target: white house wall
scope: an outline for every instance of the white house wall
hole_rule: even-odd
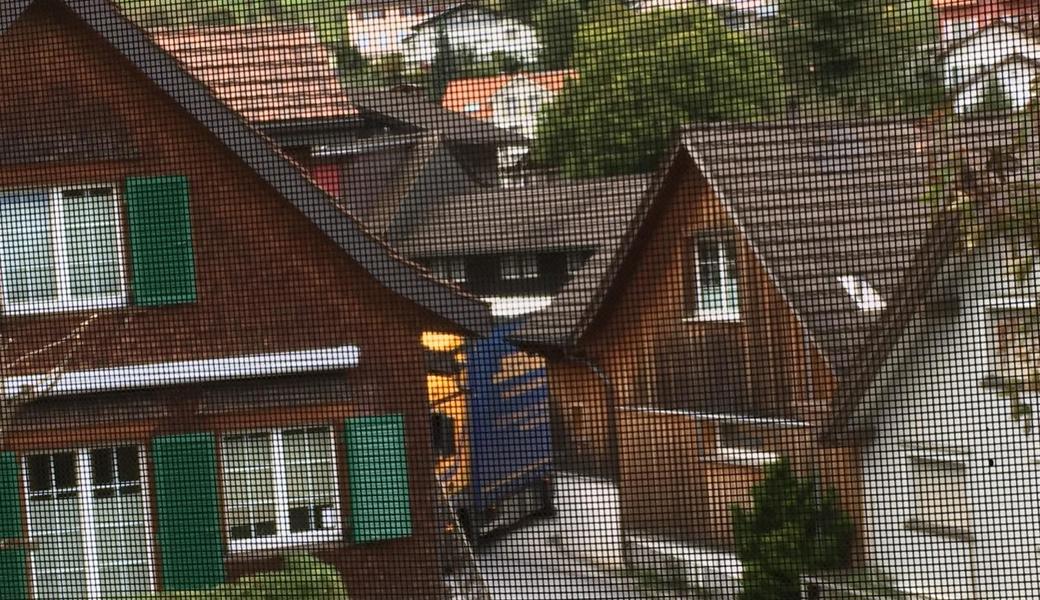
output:
[[[946,86],[954,89],[978,78],[977,82],[963,91],[956,101],[955,109],[962,113],[967,111],[982,98],[988,78],[980,76],[1014,56],[1040,61],[1040,43],[1011,27],[997,25],[978,32],[974,37],[949,53],[944,64]],[[1022,108],[1032,96],[1031,86],[1038,73],[1035,67],[1022,63],[1015,63],[995,70],[993,74],[1011,98],[1016,109]]]
[[[1009,401],[979,383],[994,365],[994,310],[987,305],[1004,294],[1010,277],[994,277],[1002,256],[998,250],[981,259],[964,274],[960,307],[956,315],[919,317],[905,335],[873,387],[868,404],[873,408],[876,434],[864,453],[867,552],[870,563],[893,576],[905,591],[939,592],[939,597],[993,599],[1032,597],[1040,587],[1040,562],[1038,541],[1040,468],[1036,430],[1027,434],[1022,424],[1011,419]],[[961,462],[966,468],[968,500],[971,518],[971,542],[910,530],[906,526],[914,511],[914,494],[910,468],[915,457]]]
[[[524,64],[532,64],[536,61],[540,46],[536,33],[532,28],[513,19],[506,19],[479,12],[462,12],[446,18],[439,24],[425,27],[403,42],[407,62],[415,64],[431,64],[437,52],[439,32],[443,27],[452,48],[466,51],[481,59],[490,59],[494,53],[502,53],[512,56]]]

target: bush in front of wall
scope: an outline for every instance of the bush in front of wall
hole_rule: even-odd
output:
[[[211,589],[173,592],[164,592],[143,596],[138,600],[280,600],[284,599],[303,600],[350,600],[340,575],[335,568],[307,554],[291,554],[283,558],[284,565],[281,570],[244,577],[234,582],[223,584]]]
[[[846,567],[850,559],[854,529],[851,519],[840,509],[837,492],[833,488],[821,491],[815,477],[800,478],[793,471],[787,458],[766,467],[764,478],[751,489],[752,505],[749,510],[735,504],[731,509],[736,552],[744,567],[741,600],[799,600],[799,578],[801,574]]]

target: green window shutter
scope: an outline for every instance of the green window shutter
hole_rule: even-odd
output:
[[[346,420],[345,435],[350,493],[350,516],[354,541],[359,543],[408,537],[412,531],[411,512],[403,415],[383,415],[353,418]]]
[[[144,306],[158,306],[194,302],[196,298],[195,266],[193,250],[189,209],[189,194],[187,178],[182,176],[164,176],[165,177],[129,178],[126,182],[126,200],[128,208],[134,300],[136,304]]]
[[[215,441],[211,434],[198,433],[158,437],[153,442],[153,456],[155,471],[155,491],[158,520],[157,536],[161,557],[163,583],[165,590],[185,590],[207,588],[223,582],[225,577],[217,491],[217,467]]]
[[[22,510],[20,501],[19,474],[17,459],[13,452],[0,452],[0,539],[5,540],[22,539],[24,536]],[[17,547],[0,550],[0,600],[23,600],[29,597],[26,567],[26,549]]]

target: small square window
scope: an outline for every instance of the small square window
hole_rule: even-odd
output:
[[[466,271],[466,262],[464,258],[443,258],[441,259],[435,259],[430,262],[430,269],[438,279],[459,283],[463,283],[467,280]]]
[[[508,255],[503,257],[501,261],[501,278],[504,280],[522,280],[537,279],[539,275],[537,255],[531,254],[524,254],[522,255]]]
[[[692,258],[693,286],[693,317],[702,320],[739,320],[738,270],[736,256],[736,247],[732,234],[702,234],[695,238]]]
[[[575,275],[582,267],[585,261],[585,255],[580,252],[571,252],[566,254],[566,273],[568,277]]]
[[[970,535],[970,516],[967,489],[967,469],[963,463],[941,460],[918,458],[912,458],[910,462],[913,499],[911,519],[906,528],[949,537],[965,537]]]

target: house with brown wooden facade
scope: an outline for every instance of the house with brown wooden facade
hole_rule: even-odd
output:
[[[687,128],[642,196],[625,231],[593,256],[546,310],[532,317],[518,335],[518,341],[547,355],[558,461],[617,480],[622,535],[629,549],[692,557],[700,547],[715,550],[713,561],[731,548],[730,506],[749,502],[749,488],[762,477],[763,467],[786,455],[801,470],[838,489],[845,507],[862,529],[864,506],[861,447],[856,443],[823,444],[817,434],[833,413],[836,393],[846,381],[859,377],[858,358],[877,341],[877,330],[908,280],[941,233],[934,209],[919,200],[929,186],[929,158],[919,147],[919,131],[909,122],[784,123],[751,125],[721,124]]]
[[[352,598],[443,597],[434,541],[439,531],[421,332],[430,328],[480,335],[489,321],[485,304],[431,277],[367,231],[289,159],[105,0],[16,0],[0,7],[0,314],[5,342],[2,366],[3,438],[0,456],[0,564],[5,598],[101,598],[152,591],[202,588],[276,566],[286,551],[306,551],[338,567]]]

